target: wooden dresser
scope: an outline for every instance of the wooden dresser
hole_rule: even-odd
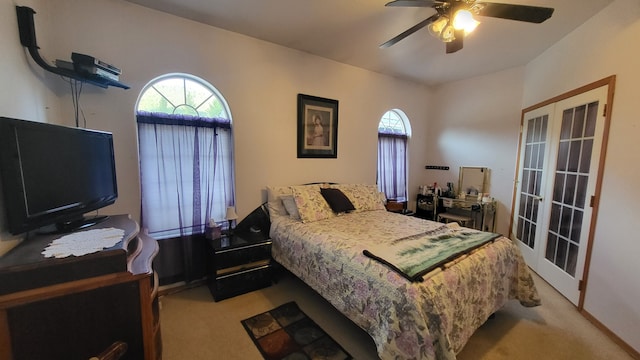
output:
[[[86,360],[101,353],[115,342],[127,343],[127,350],[121,359],[137,359],[154,360],[161,359],[162,349],[157,288],[158,282],[151,264],[159,249],[155,240],[139,232],[139,225],[127,215],[117,215],[87,229],[108,228],[124,229],[125,234],[121,242],[110,248],[90,254],[57,259],[44,257],[41,253],[51,241],[63,235],[40,235],[29,238],[0,259],[0,360],[30,360],[43,359]]]

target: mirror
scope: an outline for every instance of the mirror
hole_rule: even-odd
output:
[[[480,193],[486,193],[486,185],[488,173],[488,168],[484,167],[460,167],[459,178],[459,184],[458,193],[460,194],[464,193],[466,195],[476,196]]]

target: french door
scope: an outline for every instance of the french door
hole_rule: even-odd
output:
[[[591,226],[594,199],[596,195],[604,131],[607,123],[605,112],[608,86],[601,86],[531,110],[524,113],[518,168],[518,173],[512,223],[512,237],[519,246],[527,264],[544,279],[575,304],[579,303]]]

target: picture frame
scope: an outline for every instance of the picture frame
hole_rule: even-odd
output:
[[[297,125],[297,158],[337,158],[338,101],[336,100],[303,94],[298,94],[297,103],[297,110],[298,114]]]

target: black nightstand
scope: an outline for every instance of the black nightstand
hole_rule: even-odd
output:
[[[269,286],[272,284],[271,241],[264,232],[248,232],[244,233],[235,233],[231,235],[224,235],[220,238],[209,240],[209,274],[208,285],[214,300],[217,301]]]

